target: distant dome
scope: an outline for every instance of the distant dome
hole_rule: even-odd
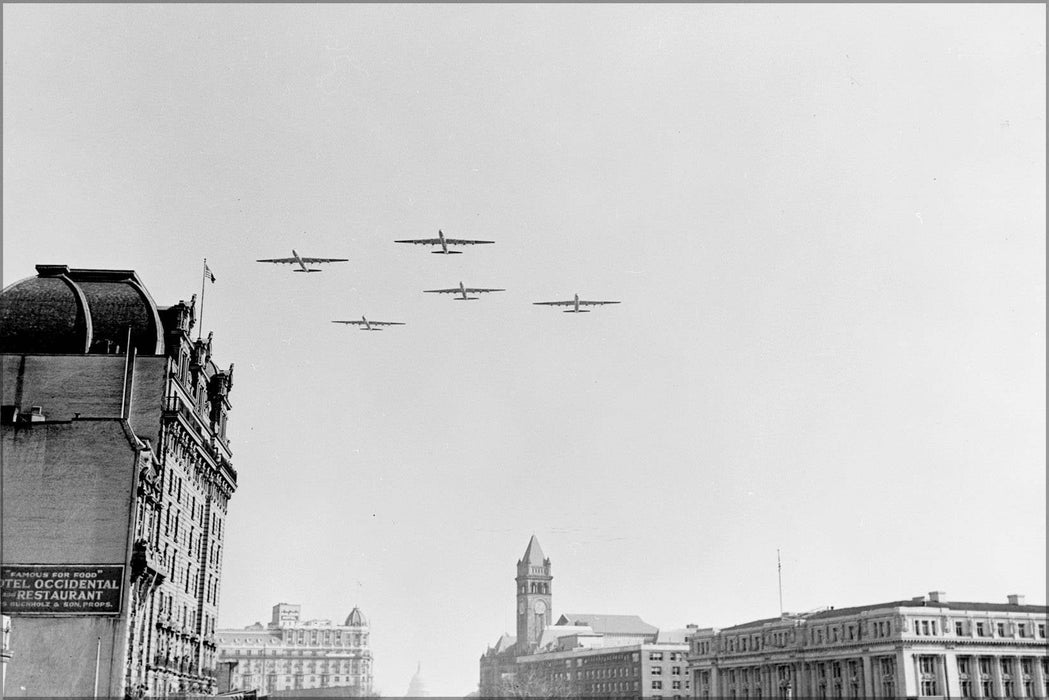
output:
[[[422,678],[421,673],[421,662],[417,666],[417,670],[411,680],[405,697],[425,697],[429,696],[429,692],[425,682]]]
[[[367,626],[368,624],[367,620],[356,605],[346,619],[344,626]]]
[[[131,344],[139,355],[164,354],[163,326],[156,306],[134,271],[71,269],[63,265],[37,265],[38,275],[11,284],[0,293],[0,353],[43,353],[66,354],[109,353],[126,350],[129,328]]]

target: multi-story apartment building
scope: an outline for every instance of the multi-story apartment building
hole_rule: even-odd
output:
[[[280,603],[273,607],[271,622],[265,626],[258,624],[242,629],[218,630],[220,661],[236,661],[230,686],[235,689],[254,690],[260,695],[278,696],[284,691],[345,688],[344,696],[369,696],[372,692],[373,677],[372,656],[369,646],[369,623],[358,608],[353,608],[342,626],[327,620],[300,620],[300,605]]]
[[[551,564],[533,534],[522,558],[517,564],[517,636],[503,635],[480,659],[479,695],[483,697],[537,696],[669,698],[689,696],[691,683],[687,670],[687,644],[684,630],[662,631],[633,615],[581,614],[564,613],[552,624],[552,581]]]
[[[912,698],[927,697],[1044,698],[1049,696],[1045,605],[1025,605],[1022,596],[1010,595],[1007,603],[948,602],[941,591],[912,599],[839,609],[829,609],[756,621],[727,628],[698,630],[690,636],[689,670],[696,698]]]
[[[3,556],[1,572],[4,614],[11,617],[6,683],[26,696],[132,697],[214,692],[215,633],[226,509],[238,482],[226,434],[233,366],[222,370],[212,360],[212,337],[192,339],[196,300],[159,309],[134,271],[73,269],[59,265],[39,265],[36,276],[9,285],[0,296],[0,354],[4,487],[2,496]]]

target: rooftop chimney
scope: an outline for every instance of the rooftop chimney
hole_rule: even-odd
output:
[[[931,591],[928,595],[929,601],[938,603],[945,602],[945,592],[941,591]]]
[[[1025,597],[1023,594],[1011,594],[1007,596],[1008,602],[1011,605],[1024,605]]]

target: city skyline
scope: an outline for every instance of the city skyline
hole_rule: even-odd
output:
[[[247,627],[276,601],[300,602],[305,618],[340,619],[357,605],[370,620],[376,691],[401,696],[418,665],[435,695],[463,695],[477,688],[477,659],[501,632],[514,632],[513,565],[533,533],[553,562],[555,609],[634,614],[661,628],[726,625],[778,614],[777,549],[783,562],[783,606],[790,611],[903,599],[942,589],[951,601],[998,601],[1015,592],[1041,604],[1045,579],[1045,6],[465,5],[15,5],[4,5],[4,287],[34,274],[37,263],[135,271],[160,307],[198,296],[198,329],[237,370],[228,433],[240,481],[229,511],[217,626]],[[300,252],[349,259],[312,275],[255,260]],[[446,257],[394,241],[434,236],[496,241]],[[423,292],[460,283],[506,290],[469,305]],[[577,316],[532,304],[574,296],[622,302]],[[365,317],[406,322],[388,333],[366,333],[330,321]],[[216,279],[202,286],[203,258]]]

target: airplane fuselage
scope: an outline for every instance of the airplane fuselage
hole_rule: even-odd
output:
[[[303,272],[307,273],[318,272],[322,272],[322,270],[318,268],[309,268],[305,262],[295,249],[292,249],[292,253],[295,261],[299,265],[299,269],[293,270],[296,272]]]

